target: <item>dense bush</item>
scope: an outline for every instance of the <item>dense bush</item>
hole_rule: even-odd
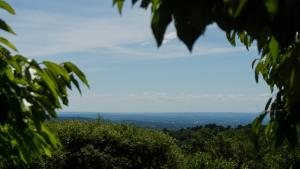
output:
[[[169,136],[161,132],[148,129],[138,128],[130,125],[120,124],[113,124],[96,121],[91,122],[77,121],[65,121],[63,122],[49,122],[48,126],[59,138],[63,147],[59,150],[55,152],[52,158],[44,157],[35,160],[27,166],[20,168],[59,169],[64,169],[68,168],[73,169],[95,169],[111,169],[124,168],[139,169],[146,168],[150,169],[169,168],[176,169],[184,167],[184,161],[180,148],[175,144],[175,140]]]

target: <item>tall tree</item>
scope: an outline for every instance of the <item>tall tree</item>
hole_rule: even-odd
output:
[[[68,105],[68,89],[71,89],[74,84],[80,93],[80,88],[77,77],[88,87],[88,83],[84,74],[71,62],[66,62],[58,64],[48,61],[44,61],[40,63],[33,59],[29,59],[19,54],[11,54],[19,52],[14,45],[1,35],[0,39],[0,124],[0,159],[4,158],[12,160],[16,163],[21,162],[26,162],[33,157],[43,154],[50,156],[53,149],[58,147],[60,143],[48,129],[44,126],[44,121],[57,116],[57,110],[62,108],[62,105]],[[0,25],[1,33],[5,32],[11,34],[16,34],[13,30],[5,21],[0,18]],[[14,15],[15,11],[10,5],[3,0],[0,0],[0,9],[4,10],[9,13]]]
[[[152,14],[151,27],[158,46],[162,44],[165,32],[168,26],[173,22],[175,26],[178,37],[187,47],[191,51],[196,40],[204,33],[207,26],[213,23],[217,24],[226,34],[229,42],[232,46],[236,45],[237,37],[248,50],[255,40],[260,56],[260,58],[254,60],[252,64],[255,71],[255,80],[258,82],[260,75],[264,79],[269,86],[273,96],[267,101],[265,108],[261,115],[257,118],[253,124],[254,129],[258,132],[262,121],[266,115],[270,115],[270,120],[265,130],[266,135],[276,146],[282,143],[286,138],[292,145],[298,144],[298,133],[300,129],[300,43],[300,39],[299,35],[300,27],[300,1],[296,0],[193,0],[132,0],[133,5],[139,2],[141,7],[147,9],[150,5]],[[119,12],[121,12],[125,0],[113,0],[113,4],[118,6]]]

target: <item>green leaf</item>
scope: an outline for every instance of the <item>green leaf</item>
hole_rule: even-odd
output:
[[[71,80],[74,85],[75,85],[78,90],[80,94],[82,94],[81,91],[80,86],[78,82],[72,74],[71,76]]]
[[[117,4],[118,10],[120,15],[122,12],[122,11],[124,3],[125,0],[113,0],[113,5]]]
[[[5,72],[5,73],[7,77],[10,81],[14,81],[15,78],[12,71],[10,67],[6,67]]]
[[[22,161],[22,162],[27,163],[28,159],[27,161],[26,154],[25,156],[23,151],[22,151],[20,147],[18,149],[19,156]]]
[[[249,49],[249,48],[251,45],[253,40],[251,38],[247,33],[248,32],[243,31],[239,31],[241,32],[238,32],[238,36],[240,40],[240,42],[242,42],[245,46],[248,51]]]
[[[55,82],[48,74],[47,72],[42,72],[38,71],[40,76],[43,80],[47,86],[51,91],[54,97],[57,98],[58,96]]]
[[[9,4],[2,0],[0,0],[0,8],[4,9],[5,10],[11,14],[13,14],[14,16],[15,12],[15,11]]]
[[[88,87],[89,87],[88,81],[87,80],[84,74],[77,66],[70,62],[64,62],[63,64],[66,69],[70,72],[74,72],[84,84]]]
[[[50,132],[43,124],[42,127],[42,134],[44,135],[43,139],[44,137],[50,145],[54,148],[58,148],[60,145],[60,143],[58,139],[56,139],[55,135]]]
[[[68,73],[64,68],[53,62],[47,61],[43,61],[43,64],[47,66],[47,67],[52,73],[63,76],[66,81],[70,81],[70,78]]]
[[[18,52],[17,48],[9,41],[6,39],[2,37],[0,37],[0,43],[4,44],[5,45],[15,51]]]
[[[271,55],[275,58],[279,55],[279,45],[275,38],[273,36],[269,44],[269,47]]]
[[[43,148],[43,149],[45,153],[46,156],[51,157],[52,157],[52,153],[51,149],[50,149],[46,147]]]
[[[5,31],[15,35],[16,34],[11,27],[7,24],[6,23],[6,22],[1,19],[0,20],[0,29],[4,30]]]
[[[232,32],[226,32],[226,36],[228,41],[229,41],[231,45],[235,47],[236,45],[236,36],[235,38],[236,34],[233,30]]]
[[[267,9],[269,13],[274,14],[278,13],[279,7],[279,1],[277,0],[264,0],[265,6]]]

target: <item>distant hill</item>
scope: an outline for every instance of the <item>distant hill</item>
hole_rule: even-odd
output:
[[[58,116],[58,120],[67,120],[71,119],[76,120],[92,120],[100,117],[101,119],[113,122],[120,123],[129,123],[134,124],[141,127],[147,127],[152,128],[161,129],[165,128],[171,130],[177,130],[183,128],[191,127],[208,124],[215,124],[223,126],[228,126],[235,127],[239,125],[245,125],[251,123],[259,113],[238,113],[226,112],[218,113],[198,112],[200,113],[192,112],[182,112],[160,113],[108,113],[86,112],[61,112]]]

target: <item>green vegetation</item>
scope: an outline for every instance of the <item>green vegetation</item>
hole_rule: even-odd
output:
[[[89,86],[85,76],[75,65],[69,62],[58,64],[48,61],[44,61],[40,64],[35,60],[27,58],[19,54],[12,54],[18,52],[16,47],[4,37],[0,36],[0,106],[1,110],[0,117],[0,158],[4,158],[9,159],[15,163],[28,162],[32,157],[36,157],[41,154],[45,154],[51,157],[52,150],[58,148],[60,144],[50,131],[44,125],[45,120],[56,116],[56,111],[62,108],[62,105],[68,105],[68,91],[74,84],[80,93],[80,87],[77,78],[79,78],[84,84]],[[0,17],[0,31],[8,33],[15,34],[12,28],[4,21]],[[4,1],[0,0],[0,8],[11,14],[15,14],[14,9]]]
[[[33,160],[31,163],[21,166],[16,166],[8,160],[0,159],[0,169],[7,169],[80,169],[141,169],[145,168],[150,169],[157,169],[161,168],[170,169],[269,169],[298,168],[300,164],[300,146],[294,148],[285,142],[276,149],[272,149],[269,142],[264,138],[263,129],[258,136],[252,132],[251,126],[241,126],[234,128],[211,125],[202,126],[174,131],[165,130],[161,131],[136,127],[131,125],[123,124],[113,124],[99,120],[97,121],[52,121],[46,124],[52,132],[56,134],[62,144],[60,148],[54,152],[52,157],[42,156]]]
[[[300,30],[300,1],[294,0],[186,0],[132,0],[133,5],[139,2],[141,7],[147,9],[150,5],[152,16],[151,27],[158,46],[162,45],[165,32],[168,26],[173,22],[176,29],[178,38],[191,50],[198,37],[203,35],[207,26],[214,23],[225,33],[228,40],[232,46],[236,46],[236,37],[248,50],[254,41],[261,56],[253,61],[252,66],[255,67],[255,80],[258,82],[260,74],[271,89],[272,96],[267,102],[264,110],[261,115],[256,120],[253,126],[255,131],[259,131],[263,120],[266,115],[270,115],[270,121],[265,129],[268,140],[272,140],[273,146],[279,146],[286,138],[294,147],[298,142],[298,135],[300,128],[300,87],[300,38],[299,34]],[[117,6],[121,13],[125,0],[113,0],[113,4]]]
[[[300,146],[292,147],[286,142],[285,142],[275,150],[270,145],[271,142],[267,141],[262,129],[258,135],[253,133],[250,125],[246,126],[241,126],[234,128],[218,126],[212,124],[210,125],[202,126],[193,128],[183,129],[179,131],[166,131],[172,136],[177,139],[177,143],[183,151],[188,162],[187,165],[189,169],[198,169],[202,168],[215,169],[244,169],[249,168],[255,169],[270,168],[274,169],[293,168],[298,168],[300,160]]]
[[[83,122],[85,121],[67,121],[63,122],[52,122],[48,123],[48,127],[55,133],[62,143],[62,148],[54,152],[53,157],[51,158],[45,156],[35,160],[32,163],[25,167],[19,167],[19,168],[46,169],[57,169],[62,168],[77,169],[99,169],[103,168],[106,169],[129,168],[133,169],[150,168],[157,169],[162,168],[178,169],[183,167],[183,156],[180,149],[176,144],[174,139],[164,133],[148,129],[138,128],[128,125],[121,125],[111,124],[104,122],[96,121]],[[17,167],[12,165],[5,168],[18,168]]]

